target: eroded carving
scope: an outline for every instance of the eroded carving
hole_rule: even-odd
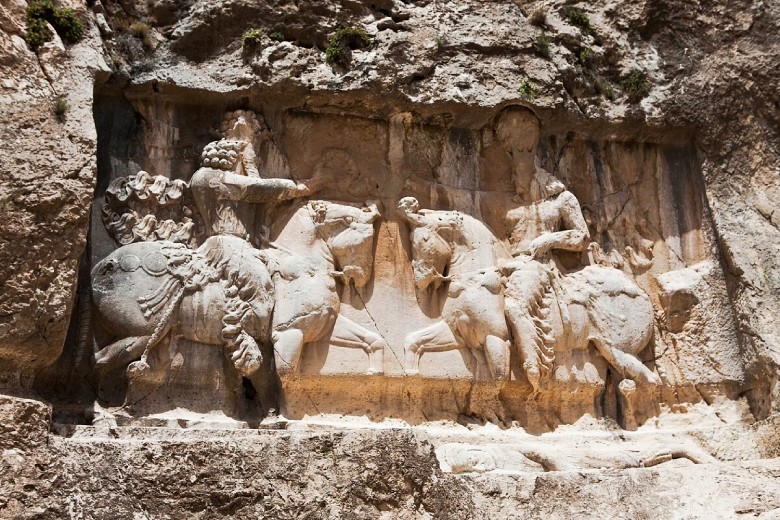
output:
[[[418,374],[420,358],[424,353],[466,348],[470,352],[483,352],[489,375],[496,380],[507,379],[509,370],[509,334],[504,317],[504,301],[500,278],[496,266],[498,260],[509,257],[506,249],[483,223],[468,215],[455,211],[420,210],[418,201],[412,197],[405,197],[399,203],[399,210],[412,229],[412,259],[417,287],[424,290],[432,282],[435,289],[447,280],[447,298],[441,312],[441,321],[410,334],[405,338],[406,374]]]
[[[499,381],[495,388],[520,388],[533,394],[574,382],[574,357],[595,375],[587,382],[608,386],[616,375],[626,425],[643,412],[636,403],[644,385],[658,385],[661,378],[638,358],[652,343],[655,313],[650,298],[630,276],[652,267],[654,243],[644,237],[650,230],[643,221],[614,224],[628,227],[625,257],[610,245],[606,254],[592,237],[580,202],[561,180],[538,164],[539,121],[528,110],[513,108],[503,111],[491,126],[491,153],[501,153],[509,166],[511,191],[498,182],[499,190],[484,194],[490,219],[472,205],[469,211],[420,208],[425,189],[411,182],[404,188],[418,196],[388,197],[345,151],[323,145],[304,169],[312,172],[306,180],[295,180],[262,119],[249,111],[228,112],[221,127],[224,137],[204,146],[200,167],[186,183],[142,172],[113,182],[106,195],[105,226],[121,246],[96,265],[92,275],[94,313],[107,333],[93,359],[99,372],[125,367],[130,378],[162,379],[186,362],[179,346],[184,341],[221,347],[238,375],[252,379],[264,364],[286,385],[329,374],[411,376],[422,373],[427,377],[446,377],[448,367],[436,366],[438,353],[459,350],[449,358],[457,378]],[[415,309],[393,307],[402,297],[418,302]],[[316,373],[331,354],[336,370]],[[398,205],[383,217],[381,199]],[[399,262],[391,268],[374,264],[381,251],[383,261]],[[387,296],[389,285],[404,285],[403,290]],[[397,225],[407,228],[409,242],[405,244]],[[281,165],[279,172],[265,171],[273,164]],[[511,377],[529,382],[512,386]]]
[[[191,243],[195,235],[195,226],[190,208],[180,203],[187,187],[187,182],[180,180],[172,180],[160,175],[153,176],[143,170],[134,175],[119,178],[113,181],[106,191],[102,219],[107,230],[119,244],[129,244],[134,242],[154,240],[169,240],[174,242]]]
[[[269,239],[270,227],[261,223],[269,211],[283,201],[310,196],[329,182],[320,169],[307,181],[263,177],[257,167],[256,142],[267,137],[259,119],[249,110],[228,113],[221,127],[226,137],[205,146],[201,166],[188,183],[142,173],[115,181],[107,194],[106,225],[122,246],[96,265],[91,276],[96,314],[106,331],[118,338],[95,353],[94,362],[100,372],[127,365],[130,378],[150,372],[149,354],[166,339],[169,348],[162,356],[171,370],[182,364],[175,345],[183,339],[224,347],[239,374],[250,377],[262,366],[262,343],[273,343],[278,374],[296,372],[304,343],[326,339],[336,346],[362,348],[369,357],[368,374],[382,373],[383,337],[340,315],[338,285],[355,289],[364,287],[371,279],[373,267],[374,222],[380,217],[377,201],[361,207],[321,200],[301,203],[273,242]],[[184,211],[179,203],[187,187],[192,193],[204,232],[203,244],[194,249],[173,241],[177,235],[138,231],[136,203],[145,203],[146,220],[154,221],[153,209],[163,212]],[[194,222],[189,218],[182,229],[190,232],[180,240],[192,246]],[[113,207],[125,202],[129,212],[120,217]],[[328,153],[328,171],[334,171],[334,152]]]
[[[529,381],[536,390],[543,374],[551,370],[555,349],[584,349],[592,342],[605,359],[622,375],[654,384],[660,383],[658,376],[644,366],[635,356],[647,347],[653,332],[653,308],[647,295],[619,270],[598,266],[589,266],[567,275],[551,254],[557,250],[581,252],[587,249],[590,238],[587,225],[577,198],[569,192],[561,181],[535,163],[539,131],[539,121],[525,110],[508,109],[501,115],[497,124],[497,136],[502,146],[512,156],[517,207],[509,210],[506,216],[511,232],[509,239],[513,260],[502,265],[501,269],[506,277],[507,317]]]
[[[277,299],[272,335],[277,371],[281,374],[295,373],[299,367],[304,344],[326,339],[334,346],[363,349],[369,357],[368,375],[383,373],[382,357],[387,342],[377,333],[369,330],[339,313],[340,300],[337,288],[337,279],[348,287],[361,288],[369,281],[373,268],[374,221],[380,217],[376,202],[364,207],[356,207],[324,201],[312,201],[295,210],[269,251],[275,260],[274,277],[277,293],[284,296]]]

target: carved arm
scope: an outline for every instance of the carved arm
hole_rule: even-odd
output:
[[[259,203],[271,201],[281,201],[310,195],[315,191],[306,181],[300,183],[287,179],[264,179],[240,175],[230,172],[226,172],[223,177],[221,195],[224,199],[254,203]]]
[[[557,201],[559,205],[558,209],[563,225],[569,229],[557,232],[545,233],[533,240],[528,248],[533,257],[538,257],[553,249],[558,249],[572,251],[582,251],[587,249],[590,238],[588,229],[578,201],[571,192],[564,191],[559,196]]]

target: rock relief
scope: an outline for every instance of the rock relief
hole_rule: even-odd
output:
[[[650,295],[633,278],[649,270],[654,260],[653,229],[642,219],[614,220],[626,238],[623,254],[592,239],[593,215],[557,176],[538,165],[540,122],[526,109],[511,107],[500,112],[492,124],[490,148],[506,157],[510,183],[503,179],[500,189],[474,192],[490,201],[490,210],[426,209],[419,201],[426,191],[409,176],[403,187],[382,188],[342,150],[324,148],[306,176],[291,169],[278,177],[258,165],[288,164],[285,159],[258,157],[258,149],[268,150],[268,131],[261,116],[242,110],[227,113],[221,127],[223,137],[204,146],[199,167],[186,182],[142,172],[114,180],[107,190],[102,221],[119,246],[95,266],[92,272],[93,313],[103,330],[93,360],[98,375],[124,369],[128,380],[164,381],[187,363],[186,341],[215,348],[237,375],[260,389],[262,381],[281,379],[281,391],[298,400],[294,382],[302,378],[354,377],[405,380],[424,386],[428,380],[455,378],[494,384],[504,392],[544,393],[550,389],[583,382],[604,386],[609,370],[617,378],[624,410],[629,414],[636,389],[657,387],[662,381],[652,364],[645,363],[657,338],[656,314]],[[417,308],[396,301],[409,279]],[[465,369],[451,370],[451,351],[460,353]],[[336,373],[324,370],[330,359],[343,359]],[[342,357],[338,349],[359,353]]]

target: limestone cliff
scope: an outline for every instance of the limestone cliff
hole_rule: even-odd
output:
[[[510,518],[515,514],[561,518],[588,517],[595,500],[626,517],[770,515],[780,507],[776,478],[775,441],[780,399],[780,4],[761,1],[685,2],[674,0],[588,2],[546,1],[329,0],[320,2],[230,0],[60,1],[84,22],[81,41],[65,42],[52,26],[53,39],[32,51],[24,39],[31,31],[24,0],[0,0],[0,156],[6,159],[0,173],[0,393],[55,403],[9,399],[3,409],[0,516],[9,517],[200,517]],[[145,430],[143,426],[201,425],[197,420],[168,416],[121,428],[127,396],[140,391],[124,381],[125,366],[102,380],[93,373],[95,351],[107,344],[94,327],[91,270],[118,248],[104,224],[106,195],[117,180],[140,172],[189,182],[209,144],[226,135],[219,125],[224,112],[238,109],[261,113],[263,129],[256,145],[258,167],[295,184],[313,173],[350,175],[349,186],[333,184],[321,193],[353,203],[348,217],[312,207],[326,223],[346,219],[353,228],[369,202],[377,212],[373,278],[367,290],[339,294],[344,316],[387,339],[382,379],[345,372],[342,367],[364,363],[361,350],[327,355],[328,345],[314,345],[301,360],[302,372],[324,378],[275,378],[267,354],[259,376],[220,375],[201,385],[202,366],[223,363],[215,351],[187,344],[186,353],[203,352],[200,368],[189,366],[167,381],[168,395],[127,409],[139,415],[179,408],[208,411],[213,402],[191,397],[207,388],[252,427],[279,408],[297,422],[319,415],[323,431],[204,434]],[[592,244],[584,260],[624,270],[652,302],[652,345],[637,359],[662,381],[659,391],[625,385],[605,356],[572,357],[570,383],[538,391],[515,354],[506,363],[511,381],[502,386],[476,382],[484,370],[455,351],[418,358],[425,385],[409,378],[402,345],[408,328],[434,323],[422,305],[411,266],[413,228],[395,207],[401,196],[415,195],[425,210],[461,212],[508,236],[496,193],[510,192],[516,157],[499,150],[501,115],[507,107],[526,107],[541,124],[531,161],[560,177],[579,202]],[[368,429],[338,430],[340,415],[368,418]],[[713,503],[698,498],[695,484],[718,475],[704,492],[723,496]],[[274,219],[263,238],[284,244],[285,229]],[[662,432],[692,427],[679,447]],[[577,431],[598,430],[579,452]],[[110,418],[93,400],[121,411]],[[94,461],[94,476],[86,475],[85,458]],[[379,423],[403,429],[372,432]],[[671,493],[676,505],[656,508]],[[385,292],[393,304],[369,297]]]

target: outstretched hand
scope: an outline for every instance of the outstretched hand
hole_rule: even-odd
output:
[[[320,191],[333,182],[332,176],[324,169],[318,168],[310,179],[303,181],[303,184],[308,188],[309,194],[312,194]]]
[[[545,233],[533,240],[528,247],[528,252],[534,260],[545,254],[555,246],[551,233]]]

